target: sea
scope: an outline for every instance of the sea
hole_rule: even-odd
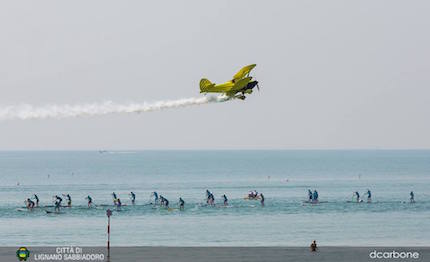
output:
[[[113,210],[110,220],[110,246],[307,246],[315,239],[320,246],[430,246],[430,150],[213,150],[123,151],[4,151],[0,152],[0,246],[57,246],[61,245],[104,246],[107,240],[107,209]],[[72,207],[62,207],[59,213],[53,212],[53,196],[57,195],[63,198],[66,206],[65,194],[71,194]],[[154,204],[154,199],[150,194],[155,191],[170,201],[169,210]],[[31,211],[26,209],[24,201],[35,194],[40,197],[40,207]],[[250,190],[255,190],[265,195],[264,207],[258,200],[244,199]],[[318,191],[320,203],[316,204],[306,203],[309,189]],[[210,190],[215,195],[215,205],[206,205],[206,190]],[[117,194],[124,205],[119,209],[113,205],[112,192]],[[353,192],[359,192],[364,201],[358,204],[353,197]],[[178,210],[179,196],[185,201],[185,210]],[[88,209],[86,198],[89,194],[93,200],[94,206]],[[130,191],[136,194],[135,205],[130,202]],[[371,203],[367,203],[367,189],[372,193]],[[415,203],[410,203],[410,191],[415,194]],[[224,205],[222,197],[225,193],[228,199],[228,206]]]

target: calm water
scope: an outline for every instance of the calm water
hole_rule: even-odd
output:
[[[137,194],[136,206],[123,206],[120,212],[114,212],[111,224],[111,243],[118,246],[133,245],[227,246],[284,245],[297,246],[308,245],[314,238],[322,245],[430,245],[430,151],[145,151],[135,152],[0,152],[0,245],[106,245],[106,206],[87,209],[85,197],[89,194],[97,205],[108,205],[112,203],[111,193],[115,191],[125,204],[130,204],[128,193],[133,190]],[[47,214],[43,209],[52,210],[51,207],[37,209],[32,212],[25,211],[23,201],[35,193],[39,195],[42,206],[52,205],[52,195],[69,193],[73,200],[73,208],[63,208],[62,214]],[[168,199],[175,208],[180,195],[186,202],[186,211],[168,211],[148,205],[151,191],[157,191]],[[218,203],[222,203],[221,196],[226,193],[231,204],[226,208],[221,205],[213,207],[202,206],[207,188],[213,192]],[[373,192],[373,203],[349,203],[353,191],[365,192],[368,187]],[[253,188],[266,195],[266,205],[262,208],[259,202],[242,199]],[[320,200],[328,202],[316,205],[302,204],[306,200],[308,188],[319,190]],[[410,190],[415,192],[416,204],[408,204]]]

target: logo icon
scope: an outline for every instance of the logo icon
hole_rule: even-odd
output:
[[[30,251],[25,247],[21,247],[16,251],[16,255],[19,261],[27,261],[27,260],[30,256]]]

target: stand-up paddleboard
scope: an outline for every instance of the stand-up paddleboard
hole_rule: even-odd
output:
[[[246,200],[259,200],[262,198],[260,196],[254,197],[245,196],[243,199]]]
[[[58,212],[46,210],[44,211],[48,214],[64,214],[64,212],[60,212],[62,211]]]
[[[56,206],[54,205],[47,205],[43,206],[39,206],[39,208],[53,208]],[[62,208],[69,208],[72,206],[64,205],[59,206]]]
[[[313,201],[305,200],[307,201],[303,201],[303,203],[310,204],[317,204],[326,203],[329,201]]]
[[[358,201],[360,202],[354,201],[345,201],[348,203],[364,203],[364,201],[362,200]]]
[[[19,209],[27,209],[25,210],[29,209],[25,206],[21,206],[21,207],[16,208]],[[42,208],[41,206],[34,206],[33,209],[37,209]]]
[[[28,212],[30,211],[26,208],[17,208],[16,211],[21,212]]]
[[[215,206],[218,208],[233,208],[233,205],[228,204],[230,205],[226,205],[222,204],[222,205]]]

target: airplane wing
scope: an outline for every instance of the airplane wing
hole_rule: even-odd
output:
[[[215,85],[214,83],[212,83],[207,79],[203,78],[200,82],[200,93],[224,93],[231,90],[231,88],[235,85],[231,82],[227,82],[222,84]]]
[[[246,77],[239,80],[239,81],[234,84],[234,86],[229,90],[232,91],[238,91],[242,89],[251,81],[252,77]]]
[[[241,69],[233,76],[233,80],[236,81],[237,81],[243,78],[249,74],[252,69],[256,66],[256,64],[253,64],[246,66]]]

